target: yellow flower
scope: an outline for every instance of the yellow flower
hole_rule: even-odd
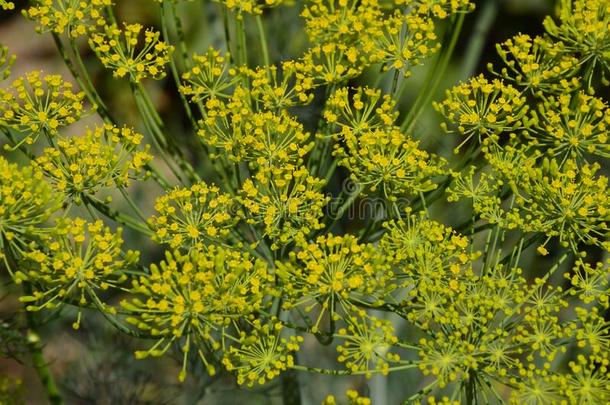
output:
[[[151,78],[157,80],[164,78],[166,74],[164,66],[168,63],[174,47],[159,40],[160,34],[150,29],[145,30],[143,42],[141,36],[143,28],[141,24],[125,24],[123,31],[115,25],[106,25],[102,33],[93,34],[89,39],[90,46],[105,67],[112,70],[115,77],[123,77],[127,75],[132,82],[138,82],[145,78]]]
[[[38,24],[36,28],[37,32],[41,33],[46,32],[52,32],[56,34],[62,34],[67,31],[72,38],[82,36],[94,31],[99,27],[105,26],[106,22],[103,13],[104,7],[113,5],[111,0],[91,0],[87,1],[75,0],[36,0],[31,7],[23,11],[24,15]]]

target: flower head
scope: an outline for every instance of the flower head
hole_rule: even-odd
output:
[[[112,0],[91,0],[87,1],[77,0],[36,0],[31,7],[23,11],[24,15],[37,23],[36,31],[40,33],[47,32],[52,32],[56,34],[62,34],[67,31],[72,38],[85,35],[106,24],[106,21],[103,15],[103,7],[112,5]]]
[[[115,311],[101,302],[99,293],[111,287],[117,287],[126,280],[125,271],[138,260],[139,253],[130,251],[122,258],[122,240],[120,227],[115,233],[101,221],[89,223],[81,218],[59,219],[44,246],[37,246],[25,253],[22,267],[25,278],[35,287],[32,295],[21,297],[22,301],[29,303],[26,309],[32,311],[57,307],[63,302],[76,301],[81,305],[92,303],[102,310]],[[78,328],[80,320],[80,312],[74,327]]]
[[[542,94],[559,94],[576,89],[579,85],[579,81],[575,74],[577,70],[578,60],[568,53],[563,52],[563,44],[553,42],[543,37],[531,37],[525,34],[520,34],[496,46],[498,53],[505,65],[497,74],[507,81],[512,82],[538,96]]]
[[[12,82],[11,86],[5,89],[0,89],[0,125],[5,125],[26,134],[21,141],[30,144],[36,141],[40,134],[44,134],[48,136],[55,136],[60,128],[71,124],[79,120],[83,112],[83,106],[84,92],[77,93],[73,92],[71,83],[65,81],[58,75],[49,75],[43,76],[41,71],[32,71]]]
[[[0,259],[4,259],[8,269],[11,273],[13,270],[6,260],[5,254],[10,248],[4,244],[16,244],[21,248],[25,248],[34,237],[45,232],[38,227],[47,221],[53,213],[59,209],[61,205],[62,196],[53,192],[51,187],[43,178],[42,174],[31,166],[21,168],[14,164],[10,163],[0,155]]]
[[[95,196],[101,189],[112,187],[127,188],[131,180],[142,178],[144,166],[153,159],[148,152],[148,147],[138,151],[139,144],[144,136],[126,127],[120,128],[109,125],[99,126],[92,130],[88,129],[83,136],[59,139],[54,147],[46,148],[44,154],[34,160],[34,165],[42,171],[48,177],[55,188],[77,203],[81,202],[83,196]]]
[[[161,243],[168,243],[172,249],[189,250],[201,250],[212,244],[222,244],[229,240],[231,232],[239,219],[239,214],[234,204],[232,197],[221,192],[217,186],[207,184],[202,182],[194,185],[189,188],[176,188],[156,200],[155,207],[157,214],[149,220],[155,232],[153,239]]]
[[[294,365],[293,352],[297,352],[304,339],[300,336],[282,337],[282,325],[276,322],[275,324],[268,324],[260,325],[256,322],[254,330],[250,335],[244,335],[239,344],[230,347],[223,360],[224,364],[228,371],[236,373],[238,384],[251,387],[256,384],[261,385],[272,380]]]
[[[353,309],[350,300],[370,302],[374,305],[381,301],[391,289],[391,273],[387,262],[382,252],[368,244],[359,244],[357,238],[351,235],[337,236],[330,234],[318,237],[313,243],[300,242],[300,250],[290,253],[290,261],[285,263],[277,263],[277,274],[283,282],[290,299],[284,304],[288,309],[297,306],[302,306],[307,313],[318,307],[320,311],[312,331],[317,333],[322,317],[329,310],[332,317],[339,318],[340,314],[350,313]]]
[[[482,142],[497,142],[499,135],[506,133],[511,133],[523,127],[523,119],[527,110],[526,98],[515,88],[497,79],[489,81],[481,75],[472,79],[467,83],[463,83],[447,91],[447,97],[443,102],[434,104],[435,109],[441,113],[448,121],[457,125],[458,132],[466,137],[465,142],[475,135]],[[448,130],[447,124],[443,123],[443,129]]]
[[[230,97],[231,91],[238,81],[237,70],[231,66],[231,61],[230,54],[221,55],[221,53],[213,48],[209,48],[206,54],[193,56],[194,66],[187,72],[181,76],[185,83],[179,90],[193,102],[198,102],[218,98],[226,98]]]
[[[123,77],[128,75],[132,82],[138,82],[145,78],[151,78],[157,80],[162,79],[166,75],[164,66],[169,62],[173,47],[159,40],[160,34],[152,29],[145,30],[143,42],[141,36],[144,27],[139,24],[125,24],[123,31],[115,25],[106,26],[103,32],[94,34],[89,39],[90,46],[105,67],[112,70],[115,77]]]
[[[610,125],[610,110],[607,105],[602,99],[579,92],[573,95],[565,94],[560,95],[556,98],[551,98],[540,105],[539,113],[530,133],[532,141],[530,145],[542,150],[547,156],[563,161],[568,158],[572,159],[585,160],[588,155],[610,157],[610,145],[608,137],[608,129]]]
[[[186,375],[186,359],[193,343],[210,374],[215,374],[212,358],[204,352],[218,350],[224,343],[229,344],[237,338],[227,340],[226,336],[240,336],[241,331],[240,324],[246,324],[252,314],[266,307],[265,297],[269,294],[273,278],[267,266],[263,261],[254,259],[247,254],[214,246],[210,246],[203,251],[192,250],[187,254],[167,252],[165,260],[151,266],[149,274],[140,277],[133,282],[133,291],[136,295],[132,299],[122,302],[122,306],[135,315],[127,321],[148,332],[159,340],[149,350],[136,352],[138,358],[149,356],[161,356],[170,348],[172,343],[184,338],[184,343],[181,347],[184,354],[184,361],[180,379],[184,379]]]
[[[240,192],[239,201],[244,206],[246,213],[246,221],[251,224],[262,225],[265,235],[273,240],[272,248],[275,249],[292,241],[300,239],[315,230],[321,229],[324,225],[319,221],[323,214],[322,210],[329,200],[321,191],[324,182],[310,175],[305,167],[296,167],[290,163],[282,167],[273,167],[268,171],[261,171],[251,179],[246,179]]]

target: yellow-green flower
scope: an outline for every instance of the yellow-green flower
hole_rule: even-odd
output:
[[[457,126],[459,133],[466,137],[462,145],[475,135],[481,143],[494,143],[498,141],[500,135],[513,133],[518,130],[524,128],[523,119],[528,109],[525,98],[519,90],[497,79],[489,81],[481,75],[472,79],[467,83],[463,83],[447,91],[445,100],[440,103],[434,103],[435,109],[441,113],[450,124]],[[451,132],[446,122],[441,125],[446,131]]]
[[[113,308],[103,303],[98,295],[102,292],[120,286],[127,278],[124,272],[138,260],[139,252],[128,251],[124,256],[121,248],[123,243],[121,227],[114,232],[100,220],[91,223],[79,218],[72,219],[60,218],[45,243],[24,253],[24,259],[20,272],[22,277],[33,286],[33,294],[21,297],[21,301],[28,303],[26,310],[33,311],[56,308],[66,302],[76,303],[82,306],[92,304],[105,311],[114,312]],[[80,326],[80,310],[74,329]]]
[[[571,94],[563,94],[555,98],[551,98],[541,104],[530,134],[532,140],[530,144],[550,157],[563,161],[569,158],[581,161],[586,160],[590,156],[600,156],[606,158],[610,157],[609,129],[610,125],[610,110],[607,105],[602,99],[581,93]]]
[[[42,173],[29,166],[21,168],[16,164],[9,163],[6,159],[0,156],[0,259],[4,260],[8,271],[12,272],[18,270],[12,268],[8,261],[6,255],[9,249],[19,252],[27,246],[33,238],[47,232],[40,228],[61,205],[62,195],[53,192],[50,186],[44,179]]]
[[[37,23],[36,31],[40,33],[47,32],[52,32],[56,34],[62,34],[66,32],[73,38],[86,35],[107,24],[104,17],[103,12],[104,7],[113,5],[111,0],[90,0],[86,1],[78,0],[34,0],[32,5],[28,9],[23,11],[23,15]]]
[[[59,75],[44,75],[39,71],[31,71],[24,76],[13,81],[10,87],[0,90],[0,125],[5,125],[24,134],[21,141],[31,145],[42,134],[52,137],[56,135],[59,129],[78,121],[83,113],[83,100],[85,96],[83,92],[75,93],[72,88],[72,84],[63,80]]]
[[[233,237],[232,232],[241,215],[230,195],[221,192],[218,187],[201,182],[189,188],[175,188],[156,200],[155,207],[156,213],[149,221],[155,233],[153,238],[158,242],[169,244],[172,249],[181,250],[203,250],[206,246],[214,244],[218,245],[227,244]]]
[[[310,175],[305,167],[296,167],[290,163],[281,167],[273,167],[266,171],[261,171],[251,179],[246,179],[240,192],[239,201],[245,209],[247,223],[262,226],[264,230],[264,235],[272,240],[272,250],[304,237],[313,231],[320,229],[324,226],[320,221],[323,216],[323,209],[329,200],[321,191],[324,181]]]
[[[497,74],[506,80],[512,82],[537,96],[544,94],[559,94],[573,90],[579,86],[579,80],[575,75],[578,68],[578,60],[568,53],[564,52],[564,43],[556,43],[539,36],[533,38],[525,34],[520,34],[496,46],[497,51],[505,65]]]
[[[143,26],[139,24],[125,24],[123,31],[115,25],[110,25],[105,27],[102,33],[93,34],[89,39],[90,46],[105,67],[112,70],[114,76],[120,78],[128,76],[132,82],[138,82],[145,78],[149,78],[157,80],[164,78],[166,74],[165,65],[169,62],[173,47],[159,40],[160,33],[150,29],[144,30],[144,36],[142,41]]]
[[[300,336],[282,337],[282,324],[276,321],[273,325],[266,324],[261,326],[256,323],[252,334],[243,336],[239,344],[231,346],[223,359],[223,363],[229,372],[237,373],[237,383],[251,387],[256,384],[262,385],[272,380],[294,365],[294,358],[292,353],[297,352],[304,339]]]
[[[390,271],[388,262],[382,252],[369,244],[360,244],[354,235],[335,236],[330,234],[318,238],[310,244],[304,241],[299,243],[299,250],[290,252],[290,261],[283,263],[276,263],[278,275],[289,298],[284,304],[287,309],[302,307],[307,314],[315,308],[320,309],[311,331],[317,333],[324,314],[329,311],[333,321],[339,319],[341,314],[348,314],[352,313],[354,303],[365,302],[375,305],[382,301],[392,288]]]
[[[188,254],[166,252],[165,260],[150,266],[150,274],[144,275],[133,281],[132,289],[134,296],[122,302],[122,306],[134,315],[126,320],[156,337],[157,341],[149,350],[136,352],[137,358],[164,355],[173,343],[181,341],[184,361],[179,380],[186,378],[186,361],[190,350],[195,350],[212,376],[215,372],[213,352],[229,345],[238,338],[252,316],[267,306],[266,298],[270,292],[273,277],[264,261],[252,259],[248,254],[213,246],[202,251],[193,250]]]
[[[200,55],[195,54],[193,57],[194,66],[187,72],[181,76],[185,83],[179,90],[194,103],[205,101],[206,99],[225,98],[230,97],[231,91],[238,82],[237,69],[231,66],[231,61],[230,54],[221,55],[221,53],[213,48],[209,48],[206,54]]]
[[[142,178],[147,174],[144,170],[145,165],[151,161],[152,157],[148,152],[149,147],[138,149],[143,136],[127,127],[120,128],[109,125],[88,129],[83,136],[59,139],[54,147],[46,148],[43,155],[37,157],[33,164],[49,178],[55,189],[66,195],[69,199],[77,203],[82,202],[83,196],[93,196],[103,189],[115,188],[128,188],[132,180]]]

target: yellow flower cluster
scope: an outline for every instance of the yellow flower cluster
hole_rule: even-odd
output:
[[[364,396],[360,396],[358,392],[354,390],[347,390],[346,395],[348,401],[345,405],[371,405],[371,401],[370,398]],[[337,402],[335,396],[329,395],[322,401],[322,405],[334,405],[343,404],[342,402],[340,403]]]
[[[255,15],[260,15],[265,9],[279,6],[285,3],[290,2],[290,0],[266,0],[262,1],[254,0],[213,0],[220,3],[229,9],[237,14],[238,18],[242,18],[242,14],[245,13]]]
[[[537,96],[544,94],[560,94],[566,91],[571,91],[579,86],[578,78],[574,74],[578,66],[577,58],[563,52],[563,43],[553,43],[546,38],[537,36],[533,38],[525,34],[520,34],[496,46],[497,51],[506,66],[501,69],[497,74],[507,81],[512,82]],[[493,65],[489,67],[493,70]]]
[[[0,0],[0,9],[5,10],[13,10],[15,7],[14,3],[10,1],[4,0]]]
[[[263,385],[294,365],[293,352],[297,352],[304,339],[300,336],[281,337],[282,327],[280,322],[273,325],[267,324],[260,326],[256,323],[253,334],[244,336],[239,345],[231,346],[227,354],[223,359],[223,363],[228,371],[236,373],[238,384],[251,387],[256,384]]]
[[[373,131],[379,129],[383,130],[391,128],[399,115],[395,110],[395,101],[388,95],[383,96],[380,90],[376,89],[357,87],[350,97],[350,88],[344,87],[337,90],[331,95],[327,101],[323,115],[327,122],[339,127],[341,135],[345,137],[360,137],[364,132]]]
[[[397,268],[397,277],[404,280],[402,285],[407,287],[415,280],[418,285],[431,289],[437,287],[456,290],[460,287],[459,280],[464,273],[469,271],[468,266],[478,256],[469,250],[469,242],[467,238],[456,233],[450,228],[442,224],[419,215],[408,212],[405,219],[389,221],[383,224],[387,231],[380,240],[379,247]]]
[[[525,97],[517,89],[497,79],[490,81],[481,75],[472,79],[467,83],[463,83],[447,91],[445,100],[440,103],[434,103],[434,107],[451,123],[457,126],[459,133],[465,136],[464,143],[474,136],[478,137],[479,142],[485,144],[499,142],[499,135],[513,133],[518,130],[524,128],[523,120],[528,108]],[[443,122],[443,129],[449,131],[447,124]]]
[[[332,322],[341,318],[342,314],[351,314],[355,302],[368,302],[372,305],[378,304],[392,288],[390,269],[383,253],[372,245],[358,243],[358,239],[352,235],[336,236],[328,234],[318,237],[312,244],[301,240],[298,252],[290,251],[290,261],[283,263],[276,263],[278,276],[282,281],[288,298],[284,304],[286,309],[302,307],[307,314],[315,308],[319,308],[319,313],[311,329],[315,333],[319,331],[323,316],[328,310]]]
[[[30,144],[36,141],[41,134],[51,137],[56,135],[60,128],[71,124],[79,120],[83,112],[83,105],[84,93],[75,93],[72,89],[72,84],[63,80],[59,75],[44,75],[39,71],[32,71],[12,82],[11,87],[4,89],[0,89],[0,126],[4,125],[23,133],[23,142]]]
[[[252,315],[267,306],[266,297],[270,290],[273,277],[264,261],[254,259],[247,254],[210,245],[206,250],[193,250],[187,254],[167,252],[165,260],[150,266],[150,274],[134,279],[132,290],[136,295],[120,304],[134,315],[126,320],[159,339],[149,350],[136,352],[138,358],[163,355],[174,341],[184,339],[182,347],[184,361],[180,379],[186,378],[186,360],[192,344],[211,375],[215,373],[213,352],[230,344],[238,337]],[[205,347],[211,353],[204,353]]]
[[[92,130],[88,129],[83,136],[59,139],[54,146],[44,150],[44,154],[39,157],[32,163],[48,177],[56,190],[65,195],[71,200],[79,204],[85,196],[93,196],[104,188],[115,188],[124,189],[129,187],[131,180],[141,178],[145,165],[151,161],[152,157],[148,152],[148,146],[143,150],[137,150],[144,136],[126,127],[120,128],[109,125],[99,126]]]
[[[409,196],[434,189],[436,185],[432,182],[432,178],[443,173],[443,160],[418,148],[418,143],[401,132],[400,128],[393,126],[398,114],[394,111],[395,103],[388,95],[381,98],[381,91],[367,88],[358,88],[350,98],[348,88],[343,88],[336,91],[329,99],[323,116],[331,126],[331,132],[337,141],[334,152],[339,164],[347,168],[356,184],[373,193],[379,191],[384,198],[394,202],[399,196]]]
[[[246,210],[246,220],[249,224],[262,226],[264,230],[264,235],[272,240],[271,248],[276,249],[288,243],[302,238],[313,231],[321,229],[324,225],[319,221],[323,216],[323,209],[329,200],[321,191],[324,182],[310,175],[305,167],[296,167],[290,163],[282,167],[274,167],[267,171],[260,172],[251,179],[246,179],[242,187],[238,200]]]
[[[530,133],[533,139],[530,145],[559,160],[572,159],[586,160],[586,156],[595,155],[607,158],[610,157],[609,131],[610,125],[610,110],[607,105],[602,99],[579,92],[574,94],[562,94],[554,98],[550,98],[539,106],[539,113],[533,123]]]
[[[303,129],[303,125],[284,110],[280,110],[277,114],[271,111],[255,112],[247,109],[247,99],[238,100],[237,95],[248,92],[239,87],[229,103],[215,103],[209,102],[208,105],[214,104],[216,108],[208,110],[208,117],[200,122],[201,127],[198,133],[203,140],[205,144],[224,149],[228,155],[230,159],[241,162],[247,162],[252,169],[267,170],[274,167],[280,167],[287,164],[301,164],[303,159],[313,146],[313,142],[309,142],[310,134]]]
[[[353,64],[357,60],[359,69],[377,63],[382,63],[384,71],[394,69],[408,77],[412,68],[420,64],[440,47],[435,30],[434,18],[444,19],[453,14],[471,11],[474,5],[467,0],[448,0],[396,1],[388,2],[376,0],[357,1],[351,0],[310,0],[306,4],[301,16],[305,19],[307,34],[315,45],[315,49],[328,49],[328,54],[333,54],[336,61],[341,54],[336,51],[345,49],[348,61]],[[337,75],[331,76],[329,73],[325,79],[327,83],[337,82]]]
[[[589,83],[598,74],[602,74],[602,80],[607,84],[609,83],[606,75],[610,72],[610,32],[608,28],[610,24],[610,6],[606,0],[562,0],[557,21],[551,17],[547,17],[544,22],[544,28],[554,42],[563,44],[563,52],[578,59],[578,64],[584,73],[582,78]]]
[[[607,276],[610,274],[610,261],[600,262],[593,264],[586,262],[582,259],[578,259],[573,269],[573,273],[564,273],[565,279],[569,279],[572,287],[569,294],[576,295],[585,305],[589,305],[594,302],[605,308],[610,307],[610,281]]]
[[[40,227],[61,205],[61,196],[53,192],[49,184],[45,182],[42,174],[29,166],[21,168],[16,164],[9,163],[5,158],[0,156],[0,259],[4,260],[7,268],[11,272],[17,269],[12,269],[7,260],[6,254],[10,248],[6,244],[11,245],[12,249],[19,250],[25,248],[33,237],[45,233]]]
[[[265,109],[273,111],[283,110],[291,107],[300,106],[310,103],[314,97],[311,91],[315,86],[314,79],[303,71],[302,64],[291,60],[282,62],[281,67],[281,75],[275,65],[261,67],[254,70],[248,70],[247,73],[252,85],[251,94],[254,101]]]
[[[91,0],[87,1],[79,0],[36,0],[31,7],[23,11],[23,15],[37,23],[36,31],[40,33],[51,32],[58,34],[62,34],[66,32],[73,38],[85,35],[106,24],[103,14],[103,8],[112,5],[112,0]]]
[[[172,249],[201,250],[212,244],[221,245],[226,243],[231,237],[231,231],[236,225],[241,215],[231,196],[221,192],[218,187],[201,182],[189,188],[176,188],[156,200],[155,205],[156,215],[151,218],[149,222],[155,232],[154,238],[157,242],[169,244]]]
[[[519,182],[518,187],[522,194],[517,202],[517,209],[523,222],[519,224],[524,231],[543,232],[549,237],[558,237],[561,243],[578,252],[577,244],[581,242],[598,245],[609,248],[608,241],[610,230],[608,223],[610,216],[610,198],[607,191],[608,179],[605,175],[596,175],[600,168],[599,164],[586,164],[579,168],[573,161],[568,161],[559,169],[557,161],[553,160],[541,167],[523,167],[523,180]]]
[[[389,372],[389,364],[400,360],[399,355],[388,352],[398,340],[396,336],[392,322],[375,318],[367,315],[365,311],[361,310],[356,314],[347,318],[347,327],[339,329],[337,337],[341,340],[341,344],[337,346],[338,355],[338,361],[345,364],[346,368],[354,373],[364,372],[369,379],[374,372],[379,372],[386,376]]]
[[[440,43],[436,42],[435,26],[433,20],[418,14],[402,14],[402,11],[398,11],[383,21],[380,26],[370,33],[373,49],[370,53],[370,63],[383,63],[385,70],[394,69],[403,72],[404,76],[409,76],[412,68],[421,64],[424,59],[428,57],[440,48]]]
[[[94,33],[89,39],[90,46],[105,67],[112,70],[115,77],[123,78],[127,75],[132,82],[138,82],[145,78],[149,78],[157,80],[164,78],[166,74],[164,66],[169,62],[173,47],[159,40],[160,34],[152,29],[144,30],[143,44],[141,37],[143,26],[139,24],[125,24],[124,29],[120,29],[115,25],[108,25],[104,27],[104,33]]]
[[[112,313],[116,310],[101,302],[98,293],[111,287],[116,287],[124,282],[127,278],[124,272],[139,259],[139,252],[128,251],[123,260],[121,247],[123,243],[121,227],[114,232],[100,220],[90,223],[80,218],[70,219],[60,218],[43,244],[25,253],[21,269],[17,277],[27,280],[34,287],[33,294],[21,297],[21,301],[28,303],[26,310],[33,311],[54,308],[65,303],[78,303],[81,307],[91,302],[100,309]],[[73,328],[78,329],[81,317],[80,312]]]
[[[334,153],[339,159],[339,164],[347,168],[356,184],[366,188],[372,193],[379,191],[381,195],[390,201],[394,201],[401,196],[410,196],[437,188],[431,178],[444,174],[443,160],[418,148],[419,143],[404,135],[397,127],[389,131],[380,130],[367,132],[358,137],[345,137],[345,147],[337,146]]]
[[[226,98],[230,97],[230,91],[239,81],[236,76],[237,70],[231,66],[231,60],[229,52],[223,56],[219,51],[210,47],[205,55],[193,55],[193,61],[194,65],[189,71],[184,73],[181,78],[187,83],[181,87],[180,91],[194,103],[200,102],[207,99]]]

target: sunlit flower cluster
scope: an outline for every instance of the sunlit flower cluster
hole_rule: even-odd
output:
[[[127,320],[141,329],[149,332],[157,341],[149,350],[136,352],[138,358],[163,355],[169,349],[174,341],[184,338],[182,349],[185,358],[180,376],[182,380],[186,377],[186,358],[191,349],[196,351],[211,375],[215,374],[214,357],[211,353],[231,343],[232,339],[227,340],[226,335],[240,337],[240,324],[245,327],[252,314],[265,308],[266,304],[265,298],[269,292],[269,285],[274,279],[263,261],[252,258],[248,254],[209,245],[205,251],[194,250],[186,254],[167,252],[165,260],[150,266],[151,273],[134,280],[132,289],[135,294],[134,298],[124,301],[121,305],[135,315]]]
[[[89,44],[105,67],[112,70],[115,77],[121,78],[127,76],[133,82],[138,82],[145,78],[162,79],[166,74],[165,67],[174,48],[159,39],[160,33],[150,29],[143,30],[143,26],[139,24],[125,24],[123,30],[115,25],[106,25],[103,32],[93,34],[89,40]]]
[[[9,271],[15,270],[7,261],[6,255],[9,250],[9,245],[14,249],[19,251],[26,248],[32,237],[45,232],[39,227],[45,223],[55,211],[59,210],[61,203],[61,195],[54,193],[50,185],[44,181],[42,173],[29,166],[21,168],[16,164],[9,163],[4,157],[0,157],[0,259],[4,260]]]
[[[209,244],[221,244],[231,238],[231,231],[239,219],[238,209],[230,196],[221,192],[217,186],[207,184],[202,182],[189,188],[176,188],[157,199],[155,206],[156,214],[149,221],[155,232],[154,239],[161,243],[167,243],[172,249],[202,249]]]
[[[101,221],[89,222],[79,218],[69,220],[65,219],[59,220],[43,246],[38,246],[25,254],[20,273],[15,276],[35,286],[32,294],[21,297],[21,301],[28,303],[26,310],[33,311],[54,308],[66,302],[76,302],[80,305],[93,304],[101,310],[113,312],[113,308],[108,306],[101,301],[99,294],[111,287],[116,287],[127,279],[125,271],[138,260],[139,252],[128,251],[123,256],[122,247],[123,241],[120,228],[114,232]],[[80,322],[80,311],[74,327],[78,329]]]
[[[305,167],[298,168],[287,164],[284,168],[273,168],[269,171],[261,172],[252,179],[246,179],[240,191],[239,201],[245,209],[247,223],[263,226],[263,235],[273,239],[272,248],[277,248],[294,240],[302,238],[313,231],[321,229],[323,225],[320,221],[323,215],[323,209],[328,200],[321,191],[324,182],[310,175]]]
[[[112,0],[92,0],[88,1],[76,0],[36,0],[30,8],[23,11],[24,15],[37,23],[36,31],[41,33],[50,31],[56,34],[62,34],[66,32],[72,37],[76,37],[83,36],[107,23],[103,14],[103,8],[112,5]]]
[[[4,125],[23,133],[22,142],[30,144],[36,141],[41,134],[51,137],[55,136],[59,129],[75,122],[80,119],[84,109],[83,100],[85,95],[81,92],[74,92],[72,84],[63,80],[60,75],[44,75],[39,71],[32,71],[12,82],[10,87],[0,89],[0,126]]]
[[[59,139],[53,147],[46,148],[43,154],[34,161],[35,166],[47,176],[56,189],[73,201],[80,203],[84,196],[93,196],[104,188],[127,188],[132,180],[140,179],[145,175],[144,166],[153,159],[148,152],[148,148],[137,150],[143,136],[127,127],[119,128],[109,125],[86,130],[85,135]]]

